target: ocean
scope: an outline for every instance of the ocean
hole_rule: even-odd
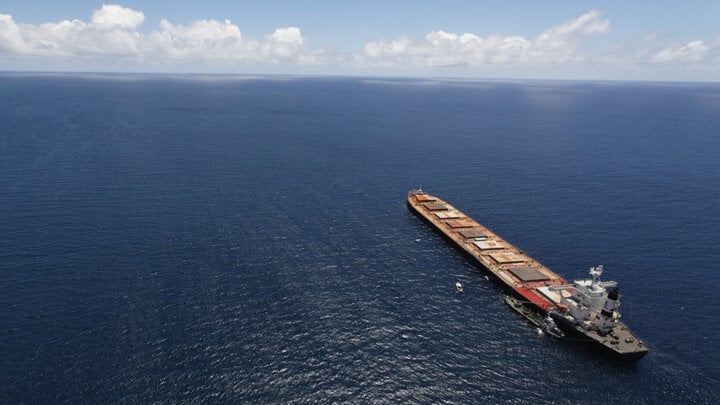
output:
[[[0,403],[206,403],[717,403],[720,399],[719,301],[720,279],[720,84],[686,83],[514,81],[322,77],[2,73],[0,87]],[[646,343],[651,352],[633,366],[613,364],[581,344],[544,337],[502,302],[504,292],[406,207],[406,192],[418,187],[443,198],[569,280],[587,277],[589,267],[604,263],[604,279],[619,281],[624,322]],[[454,282],[462,281],[465,293],[457,294]]]

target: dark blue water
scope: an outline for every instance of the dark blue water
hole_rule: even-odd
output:
[[[216,402],[393,402],[716,403],[720,398],[719,302],[720,278],[720,84],[518,82],[143,76],[62,76],[3,74],[0,85],[0,403]],[[405,208],[406,192],[418,186],[449,201],[567,278],[583,278],[591,265],[605,264],[607,279],[618,280],[623,294],[623,319],[652,349],[637,365],[621,368],[581,346],[540,336],[501,301],[502,291]],[[455,293],[455,280],[464,282],[465,294]]]

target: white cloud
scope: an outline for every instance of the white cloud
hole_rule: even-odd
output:
[[[0,69],[76,69],[217,72],[235,72],[260,68],[267,72],[351,73],[355,74],[396,73],[406,74],[502,77],[607,78],[636,79],[680,79],[720,80],[720,37],[713,40],[695,40],[669,45],[657,34],[638,35],[632,38],[604,38],[611,30],[610,21],[599,11],[593,10],[545,30],[535,36],[459,33],[442,30],[433,31],[421,38],[403,37],[368,42],[355,54],[326,48],[309,49],[300,28],[292,26],[280,27],[259,38],[247,38],[231,20],[197,20],[177,25],[165,19],[149,29],[141,30],[148,23],[143,12],[109,3],[93,11],[88,22],[78,19],[38,24],[23,24],[15,21],[11,15],[0,14]]]
[[[279,28],[274,31],[272,35],[267,35],[266,38],[270,41],[277,43],[281,43],[294,46],[299,46],[303,44],[304,40],[298,27],[287,27],[285,28]]]
[[[131,55],[139,53],[141,44],[140,35],[132,30],[140,23],[145,16],[128,9],[118,10],[114,7],[105,6],[93,16],[93,22],[88,23],[78,20],[65,20],[55,23],[46,23],[38,25],[17,24],[9,15],[0,15],[0,50],[4,50],[19,54],[46,56],[103,55],[107,54],[118,55]]]
[[[277,28],[273,33],[265,37],[267,42],[262,45],[263,55],[277,62],[291,58],[295,55],[301,56],[299,54],[305,39],[302,36],[299,28],[295,27]]]
[[[544,64],[584,60],[583,44],[587,38],[599,34],[604,34],[610,31],[610,24],[607,19],[603,19],[599,11],[593,10],[575,19],[546,30],[534,39],[528,39],[521,36],[504,36],[492,35],[484,38],[471,33],[457,34],[440,31],[431,32],[420,42],[404,37],[389,42],[376,41],[365,44],[365,59],[367,63],[388,66],[415,66],[428,67],[451,66],[472,66],[518,64]]]
[[[22,36],[19,28],[10,15],[0,14],[0,50],[3,50],[11,52],[21,52],[19,45],[23,43]]]
[[[181,25],[175,25],[164,19],[161,22],[161,29],[150,33],[146,38],[149,50],[154,54],[175,59],[219,59],[238,60],[252,58],[252,51],[258,47],[257,41],[244,39],[238,27],[234,25],[228,20],[222,22],[215,20],[198,20],[187,26]]]
[[[34,25],[16,23],[11,16],[0,14],[0,54],[5,53],[47,58],[58,57],[77,57],[89,59],[111,55],[133,61],[146,61],[156,64],[199,61],[210,63],[230,65],[242,63],[270,63],[299,64],[312,63],[317,60],[317,52],[306,52],[303,46],[304,39],[298,27],[279,28],[265,37],[265,41],[244,38],[239,28],[230,21],[198,20],[188,25],[175,25],[163,18],[158,29],[147,34],[137,31],[146,18],[142,12],[116,5],[104,5],[99,9],[94,11],[90,22],[64,20],[59,22]]]
[[[145,17],[143,13],[129,8],[125,8],[118,5],[102,5],[101,9],[94,11],[91,19],[93,26],[94,26],[100,29],[111,29],[115,28],[129,30],[137,29],[143,22]]]
[[[682,46],[676,47],[668,47],[656,53],[653,59],[657,62],[695,62],[700,61],[705,58],[710,48],[702,41],[693,41]]]

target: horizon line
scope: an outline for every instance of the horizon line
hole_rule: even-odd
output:
[[[720,81],[704,80],[669,80],[635,79],[561,78],[527,77],[488,77],[452,76],[372,74],[324,73],[264,73],[242,72],[170,72],[135,71],[51,70],[32,70],[0,69],[0,75],[71,76],[89,75],[108,76],[119,76],[123,75],[130,76],[183,77],[201,76],[218,77],[243,77],[248,80],[253,77],[264,78],[335,78],[358,79],[391,80],[429,80],[433,81],[480,82],[546,82],[601,83],[641,83],[650,84],[654,83],[681,84],[702,84],[719,85]]]

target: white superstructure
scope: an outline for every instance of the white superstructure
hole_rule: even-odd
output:
[[[589,270],[593,279],[576,280],[570,285],[548,287],[552,291],[565,290],[571,294],[560,294],[560,300],[557,306],[561,316],[568,320],[572,317],[575,324],[586,330],[595,330],[602,335],[609,333],[618,324],[620,315],[618,311],[620,303],[616,281],[601,282],[600,277],[605,269],[600,265]]]

